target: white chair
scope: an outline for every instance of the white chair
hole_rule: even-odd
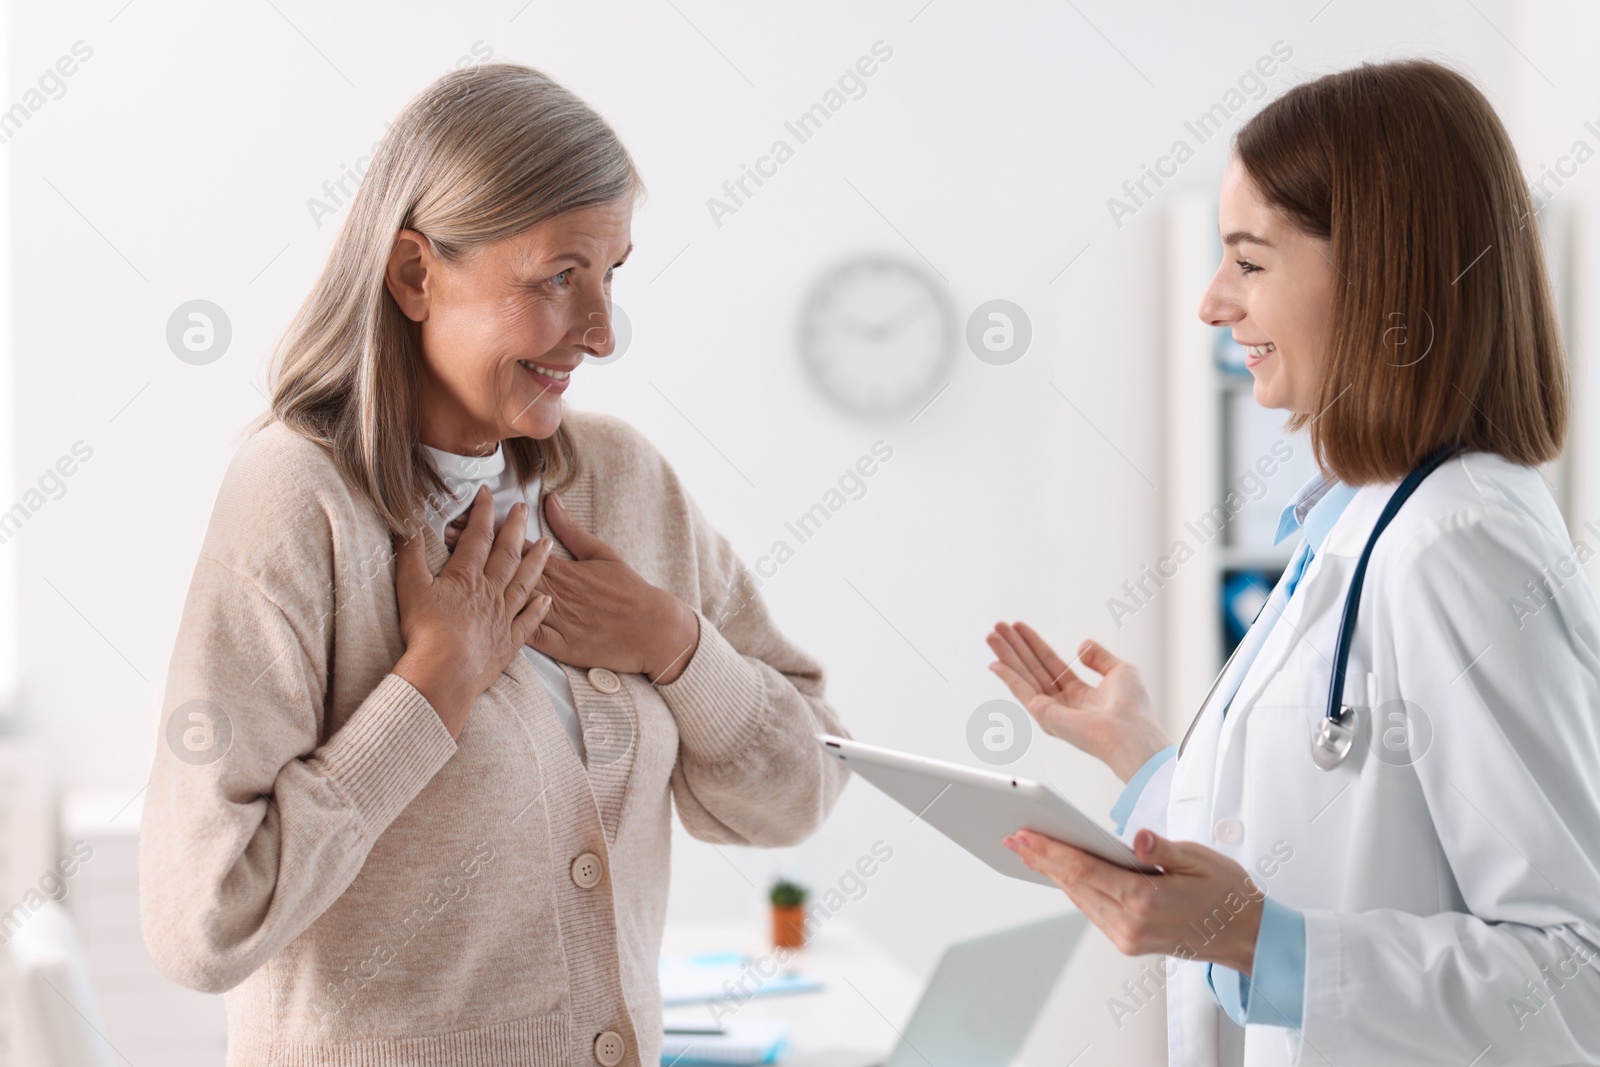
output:
[[[37,1050],[40,1067],[114,1067],[115,1062],[92,991],[85,959],[69,912],[57,902],[49,901],[22,923],[6,946],[25,1025],[30,1028],[29,1041]]]

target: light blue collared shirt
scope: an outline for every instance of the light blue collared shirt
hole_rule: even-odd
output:
[[[1239,1025],[1259,1023],[1298,1029],[1302,1025],[1305,975],[1305,925],[1302,913],[1264,896],[1251,978],[1222,965],[1208,964],[1208,982],[1219,1005]],[[1280,543],[1297,529],[1304,529],[1305,539],[1285,568],[1286,596],[1291,596],[1307,565],[1357,490],[1353,487],[1317,474],[1301,487],[1283,510],[1273,544]],[[1120,835],[1143,789],[1158,768],[1177,754],[1177,746],[1169,746],[1148,759],[1128,782],[1110,813]]]

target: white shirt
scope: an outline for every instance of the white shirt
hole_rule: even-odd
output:
[[[493,496],[496,528],[503,522],[514,502],[526,501],[529,507],[527,540],[537,540],[540,535],[539,508],[541,479],[537,477],[525,487],[517,483],[513,469],[506,461],[503,444],[490,456],[469,456],[450,453],[425,445],[454,499],[439,512],[429,512],[428,521],[442,540],[448,524],[468,510],[480,486],[487,483]],[[570,682],[558,662],[525,644],[521,650],[543,681],[567,735],[579,757],[586,763],[587,756]]]

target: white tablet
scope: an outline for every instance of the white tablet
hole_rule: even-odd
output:
[[[906,809],[1002,874],[1055,887],[1048,877],[1031,869],[1002,843],[1004,838],[1020,829],[1030,829],[1079,848],[1125,868],[1158,874],[1159,869],[1142,861],[1116,835],[1088,817],[1048,784],[917,756],[825,734],[817,736],[824,749],[901,804]]]

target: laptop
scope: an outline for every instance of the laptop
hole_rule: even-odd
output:
[[[812,1054],[784,1060],[786,1067],[1009,1067],[1031,1030],[1088,922],[1080,912],[1075,911],[956,943],[947,948],[897,1044],[887,1059],[836,1052]]]

